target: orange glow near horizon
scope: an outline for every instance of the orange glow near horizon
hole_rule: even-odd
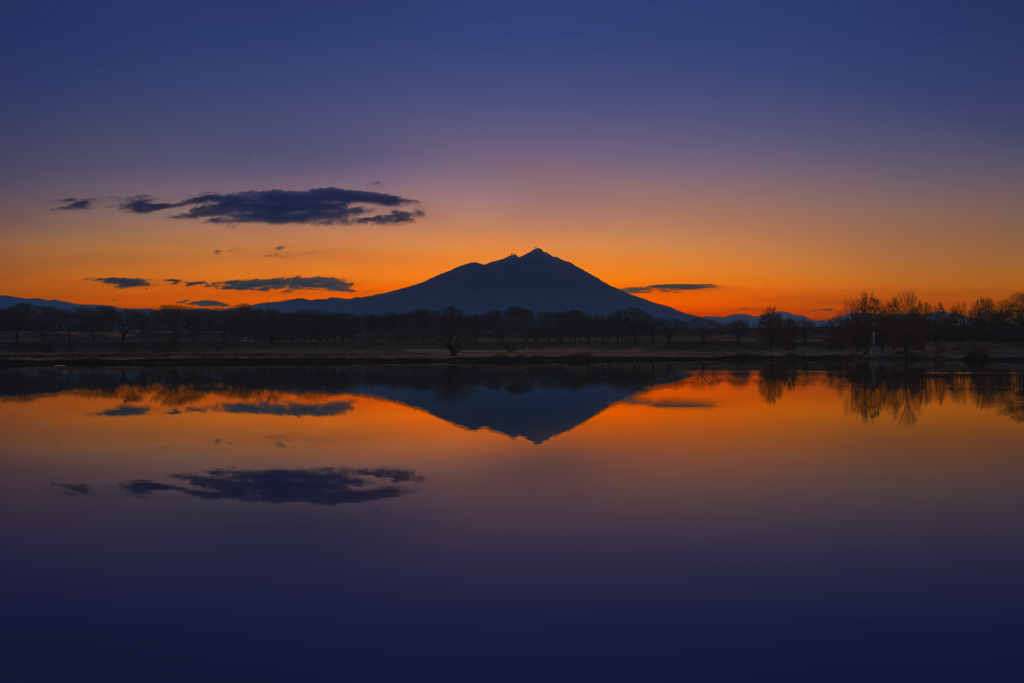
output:
[[[620,178],[592,177],[543,186],[514,175],[504,195],[487,195],[482,188],[465,188],[454,196],[438,185],[412,183],[402,194],[422,198],[427,215],[414,224],[394,226],[214,225],[156,215],[129,215],[110,205],[80,212],[54,212],[31,203],[5,208],[1,223],[6,248],[0,255],[0,295],[129,307],[156,307],[181,301],[215,300],[230,305],[308,298],[368,296],[416,284],[467,262],[486,263],[538,247],[619,288],[671,283],[715,283],[715,289],[644,293],[639,296],[684,312],[701,315],[757,314],[767,306],[824,320],[842,306],[843,299],[868,288],[884,299],[909,286],[930,303],[970,302],[982,295],[1000,299],[1024,288],[1015,255],[1024,249],[1024,234],[1019,229],[1019,201],[1004,197],[981,213],[979,206],[987,198],[969,190],[925,203],[922,197],[899,198],[878,188],[862,190],[856,207],[845,196],[823,187],[805,187],[803,195],[790,185],[735,192],[694,181],[685,192],[650,179],[603,201],[585,181],[609,186]],[[171,285],[163,280],[212,281],[297,276],[335,277],[354,283],[353,291],[233,291],[215,287]],[[962,226],[980,221],[1001,240],[999,249],[985,240],[963,241]],[[138,277],[152,282],[149,288],[118,289],[87,278]],[[586,202],[596,206],[578,216],[568,206]],[[522,207],[511,200],[517,193],[531,197]]]

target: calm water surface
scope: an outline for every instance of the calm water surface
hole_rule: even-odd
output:
[[[1024,672],[1024,375],[1012,372],[961,372],[861,366],[829,371],[715,370],[662,365],[566,367],[398,366],[333,368],[28,370],[0,371],[0,679],[146,681],[754,681],[1020,681]]]

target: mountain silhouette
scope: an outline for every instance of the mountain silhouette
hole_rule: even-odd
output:
[[[345,312],[359,315],[370,314],[405,313],[421,309],[442,310],[450,306],[470,315],[519,306],[536,311],[564,311],[576,309],[588,314],[607,314],[619,309],[638,308],[656,317],[689,319],[695,317],[667,306],[657,304],[615,288],[574,265],[537,248],[522,257],[514,255],[487,264],[469,263],[415,285],[390,292],[366,297],[321,299],[317,300],[297,299],[257,305],[284,311],[313,310],[327,312]]]

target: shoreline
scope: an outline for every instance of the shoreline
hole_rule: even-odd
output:
[[[0,356],[0,369],[47,367],[93,368],[104,367],[156,367],[199,366],[203,367],[322,366],[398,364],[409,365],[446,364],[458,365],[487,364],[513,365],[643,363],[720,363],[739,364],[846,363],[850,362],[955,364],[976,368],[994,365],[1024,364],[1024,357],[989,357],[985,363],[971,365],[965,356],[943,356],[879,357],[875,359],[856,353],[813,353],[755,354],[719,353],[699,354],[609,354],[578,352],[569,354],[476,354],[453,357],[436,355],[378,355],[374,354],[338,355],[281,354],[269,355],[196,355],[180,354],[131,356],[118,354],[81,356],[46,355]]]

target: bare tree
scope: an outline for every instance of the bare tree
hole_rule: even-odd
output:
[[[634,344],[638,343],[640,337],[645,335],[651,327],[653,323],[653,317],[648,313],[637,307],[632,307],[624,311],[624,316],[628,331],[632,337]]]
[[[666,345],[670,344],[673,337],[679,333],[685,326],[684,322],[680,319],[676,318],[662,318],[657,320],[657,329],[666,337]]]
[[[45,338],[48,333],[58,331],[60,322],[60,310],[50,306],[41,306],[36,309],[36,314],[34,317],[34,326],[41,343],[45,343]]]
[[[750,331],[750,325],[746,320],[740,319],[730,321],[726,328],[735,338],[737,343],[741,343],[743,339]]]
[[[924,346],[926,331],[924,325],[924,316],[925,308],[913,290],[907,289],[893,297],[887,305],[887,312],[892,319],[893,340],[904,349],[904,357],[908,358],[910,354],[910,347]]]
[[[145,342],[145,335],[153,329],[157,324],[155,312],[147,310],[141,310],[135,324],[135,328],[139,333],[140,341]]]
[[[274,308],[269,308],[265,309],[258,309],[258,320],[259,328],[263,333],[267,340],[271,344],[284,335],[289,322],[285,314],[279,310]]]
[[[3,317],[4,327],[8,330],[14,333],[15,344],[20,342],[20,332],[28,330],[35,315],[36,309],[32,304],[24,303],[20,303],[3,310]]]
[[[802,338],[805,345],[809,345],[809,338],[818,328],[818,322],[813,320],[807,319],[809,320],[802,320],[798,326],[800,335]]]
[[[143,312],[135,309],[118,309],[116,314],[113,319],[115,327],[121,335],[121,343],[125,345],[127,335],[137,327],[139,319]]]
[[[56,309],[55,318],[57,329],[66,332],[68,343],[72,343],[72,333],[78,328],[78,317],[75,311],[71,311],[62,309]]]
[[[181,335],[184,324],[184,319],[186,308],[178,305],[164,305],[156,313],[156,319],[158,323],[169,331],[171,338],[170,346],[172,351],[178,351],[182,346]]]
[[[450,307],[439,313],[437,324],[438,339],[449,352],[452,357],[456,356],[465,346],[468,341],[468,322],[465,315],[458,309]]]
[[[184,314],[183,324],[183,328],[193,343],[197,342],[199,335],[209,327],[211,312],[206,309],[193,307],[186,310]]]
[[[531,325],[534,319],[534,315],[533,311],[524,307],[516,306],[506,308],[505,315],[508,319],[511,330],[523,338],[524,346],[528,346],[529,335],[531,330]]]
[[[1016,329],[1022,341],[1024,341],[1024,290],[1011,295],[1006,299],[1000,302],[999,307],[1000,311],[1009,325]]]
[[[691,319],[688,323],[688,328],[697,334],[700,338],[702,345],[706,342],[707,337],[712,333],[721,329],[722,325],[718,321],[711,319],[698,317]]]
[[[758,339],[761,344],[769,346],[770,353],[774,351],[774,346],[782,340],[784,320],[781,314],[777,312],[774,306],[769,306],[764,309],[758,320]]]

